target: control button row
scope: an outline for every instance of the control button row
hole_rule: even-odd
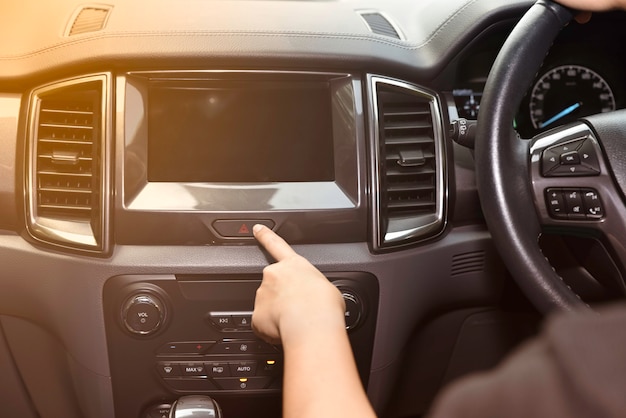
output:
[[[197,392],[217,390],[233,390],[240,391],[270,389],[278,389],[280,386],[281,379],[264,375],[263,377],[231,378],[218,378],[212,379],[206,378],[167,378],[163,380],[168,386],[177,391],[190,391]]]
[[[201,355],[205,353],[213,347],[217,343],[214,341],[189,341],[187,342],[169,342],[160,347],[158,351],[157,350],[157,355]]]
[[[162,378],[181,377],[241,377],[272,376],[279,373],[280,361],[277,359],[267,359],[262,361],[253,360],[231,361],[185,362],[167,362],[163,361],[157,362],[157,369]]]
[[[252,312],[210,312],[209,317],[212,324],[221,331],[250,331],[252,323]]]
[[[225,339],[221,342],[209,341],[173,342],[169,342],[160,347],[157,352],[157,356],[178,356],[195,355],[218,354],[270,354],[280,352],[276,347],[260,340],[247,340]]]
[[[549,177],[588,176],[600,174],[600,168],[598,156],[594,146],[592,140],[588,138],[584,138],[551,147],[544,151],[542,157],[542,176]]]
[[[558,219],[583,220],[596,220],[601,219],[604,215],[604,209],[601,200],[597,191],[593,189],[553,188],[547,188],[545,192],[547,208],[551,217]]]

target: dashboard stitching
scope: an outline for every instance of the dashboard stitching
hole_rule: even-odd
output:
[[[275,37],[287,36],[300,37],[307,37],[323,39],[335,39],[358,40],[369,41],[409,50],[415,50],[420,49],[426,46],[430,43],[465,10],[478,1],[472,0],[447,17],[442,25],[428,35],[425,40],[420,43],[412,43],[412,45],[406,45],[411,43],[399,40],[381,39],[385,37],[373,34],[369,35],[333,33],[322,33],[291,31],[275,32],[253,31],[230,31],[226,32],[220,31],[195,31],[153,32],[149,31],[113,33],[86,37],[82,39],[59,43],[50,46],[42,49],[19,55],[9,56],[0,56],[0,60],[6,61],[23,59],[40,55],[65,47],[82,44],[93,41],[116,38],[144,36],[154,36],[161,37],[203,35],[212,35],[258,36]]]
[[[133,32],[117,33],[91,37],[64,43],[59,43],[49,47],[21,55],[7,56],[0,57],[0,60],[18,60],[44,54],[60,48],[82,44],[94,41],[116,38],[131,38],[135,39],[139,36],[170,37],[175,36],[197,36],[201,35],[210,36],[222,35],[280,37],[288,36],[297,37],[305,37],[323,39],[336,39],[357,40],[370,41],[397,47],[409,50],[422,48],[425,44],[410,46],[399,45],[400,41],[397,43],[377,38],[377,35],[365,36],[366,35],[334,34],[328,33],[322,34],[318,34],[311,32],[256,32],[252,31],[240,32],[224,32],[198,31],[192,32],[178,31],[176,32]]]
[[[413,48],[417,49],[423,47],[432,42],[438,35],[441,32],[455,19],[465,10],[478,1],[476,0],[471,0],[462,7],[447,17],[442,25],[440,25],[437,29],[430,33],[422,43]]]

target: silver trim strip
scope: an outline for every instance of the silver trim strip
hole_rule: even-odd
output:
[[[445,151],[445,136],[443,130],[441,103],[435,94],[419,86],[396,79],[371,74],[367,75],[368,96],[370,103],[370,127],[371,179],[371,190],[373,249],[377,251],[401,247],[413,244],[419,241],[439,235],[443,230],[446,224],[445,213],[447,205],[447,181]],[[404,89],[410,94],[429,100],[433,126],[434,141],[435,147],[436,175],[436,206],[434,214],[420,216],[412,220],[413,226],[405,228],[401,227],[393,232],[393,220],[388,220],[390,225],[383,232],[382,205],[380,197],[380,191],[381,167],[382,163],[379,151],[381,144],[377,94],[378,86],[383,84]]]

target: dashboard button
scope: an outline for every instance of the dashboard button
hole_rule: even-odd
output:
[[[214,377],[229,377],[231,376],[229,364],[226,362],[205,362],[205,367],[209,376]]]
[[[224,340],[224,342],[216,344],[211,350],[211,353],[218,354],[264,354],[277,352],[277,349],[271,345],[260,341],[244,340]]]
[[[157,352],[157,355],[201,355],[216,343],[213,341],[194,341],[190,342],[169,342],[160,347]]]
[[[224,313],[213,313],[212,311],[209,315],[211,322],[219,329],[230,329],[234,328],[232,315]]]
[[[252,377],[256,375],[257,363],[256,361],[240,361],[238,362],[230,362],[229,364],[232,377]]]
[[[174,377],[181,376],[181,372],[178,364],[174,363],[166,362],[157,362],[157,368],[160,375],[165,378],[168,377]]]
[[[252,229],[255,224],[261,224],[266,226],[271,229],[273,229],[276,223],[271,220],[244,220],[215,220],[212,225],[219,235],[226,238],[253,238],[253,234]]]
[[[157,296],[146,293],[140,293],[131,297],[126,303],[122,313],[122,317],[127,330],[133,334],[142,335],[149,335],[154,333],[159,330],[165,319],[165,315],[164,304]]]
[[[186,363],[179,363],[180,367],[181,375],[184,376],[207,376],[207,372],[204,363],[196,362],[188,362]]]
[[[259,366],[257,370],[257,375],[269,376],[273,376],[279,373],[281,369],[281,364],[279,360],[274,358],[266,359],[262,361],[259,361]]]
[[[249,377],[247,378],[217,378],[213,380],[223,389],[226,390],[247,390],[264,389],[271,383],[272,377]]]
[[[233,315],[232,317],[234,325],[235,328],[239,330],[251,330],[252,314],[247,314],[245,315]]]

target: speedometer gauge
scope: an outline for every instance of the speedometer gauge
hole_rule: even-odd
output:
[[[554,68],[542,75],[535,84],[532,90],[530,100],[530,118],[535,129],[542,129],[573,121],[581,117],[603,112],[613,111],[616,107],[614,95],[608,83],[599,75],[587,67],[576,65],[567,65]]]

